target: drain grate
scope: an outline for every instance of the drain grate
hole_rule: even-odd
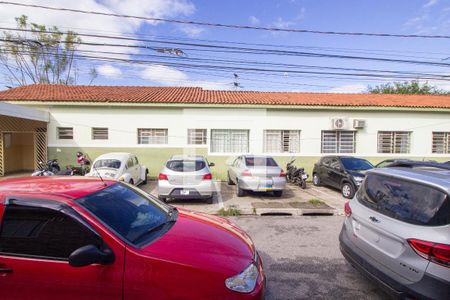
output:
[[[294,214],[287,212],[264,212],[266,213],[262,213],[259,215],[264,216],[291,216]]]

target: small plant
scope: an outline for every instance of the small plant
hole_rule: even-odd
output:
[[[234,207],[231,207],[227,208],[222,208],[218,211],[218,215],[221,216],[237,216],[241,215],[241,214],[240,210]]]
[[[308,203],[315,206],[320,206],[318,205],[324,204],[324,202],[316,198],[313,198],[309,200]]]

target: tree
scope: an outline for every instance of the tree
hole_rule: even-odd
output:
[[[425,94],[442,95],[446,95],[450,94],[450,92],[438,88],[434,86],[428,84],[428,82],[422,83],[416,80],[411,81],[399,82],[388,83],[379,85],[374,87],[368,86],[368,92],[375,94]]]
[[[81,39],[74,31],[61,32],[55,25],[48,29],[46,26],[28,22],[28,17],[24,15],[16,18],[17,31],[11,32],[7,31],[3,32],[3,40],[0,46],[0,63],[7,71],[6,78],[11,84],[20,86],[32,83],[59,84],[77,84],[78,70],[76,63],[75,54],[77,47],[81,44]],[[90,75],[91,78],[90,83],[95,78],[97,73],[91,70]]]

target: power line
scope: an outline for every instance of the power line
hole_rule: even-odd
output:
[[[185,60],[193,62],[218,63],[234,63],[240,65],[261,65],[277,67],[297,68],[314,69],[337,70],[365,72],[370,72],[392,74],[396,74],[408,76],[423,76],[436,77],[436,79],[450,80],[450,76],[430,73],[429,72],[399,71],[392,70],[392,71],[385,70],[352,68],[336,67],[325,66],[307,65],[276,63],[256,61],[241,60],[221,59],[207,59],[191,57],[167,56],[155,55],[151,54],[133,53],[105,51],[93,50],[84,50],[78,49],[77,52],[85,53],[104,54],[117,55],[122,56],[127,55],[156,58],[156,59],[171,60],[179,60],[183,61]]]
[[[288,56],[298,56],[318,58],[330,58],[356,60],[385,62],[390,63],[400,63],[435,66],[440,67],[450,67],[450,63],[412,60],[385,58],[377,57],[342,55],[313,52],[296,51],[272,49],[227,46],[208,44],[177,42],[170,42],[158,40],[153,40],[127,37],[113,36],[94,34],[78,34],[79,36],[117,40],[124,40],[136,42],[141,42],[161,44],[167,44],[180,46],[199,47],[197,48],[186,48],[183,50],[198,51],[229,53],[250,54]],[[131,45],[91,42],[81,42],[80,44],[95,46],[106,46],[156,50],[162,48],[159,46]],[[24,32],[34,32],[30,29],[21,29],[4,27],[0,27],[1,30],[6,30]],[[47,30],[42,32],[51,34],[56,32]]]
[[[308,74],[323,75],[346,76],[378,78],[382,78],[411,79],[417,79],[417,77],[402,75],[373,74],[369,73],[350,73],[328,72],[310,71],[287,69],[274,69],[250,67],[246,67],[223,65],[199,64],[176,62],[163,62],[155,60],[130,59],[114,57],[91,55],[86,55],[74,54],[73,57],[90,59],[103,61],[120,62],[131,62],[141,64],[151,64],[149,65],[159,64],[174,67],[180,67],[200,69],[227,70],[231,72],[245,71],[264,72],[287,74]],[[437,79],[433,77],[421,76],[422,79]],[[31,55],[31,52],[22,52],[26,55]],[[46,53],[50,55],[55,53]]]
[[[378,49],[356,48],[329,47],[317,46],[286,45],[278,44],[256,43],[230,41],[218,40],[202,39],[194,38],[153,35],[138,33],[122,32],[102,30],[96,30],[89,28],[59,26],[53,25],[53,26],[70,30],[81,30],[90,33],[99,33],[97,32],[112,34],[122,37],[131,37],[140,36],[138,37],[152,38],[162,40],[166,39],[170,41],[176,40],[187,41],[198,41],[211,43],[228,44],[259,46],[279,48],[302,49],[308,49],[337,52],[350,53],[361,53],[379,55],[388,54],[391,56],[405,57],[427,59],[435,59],[435,57],[428,57],[412,55],[405,55],[405,53],[428,54],[438,56],[441,61],[443,56],[448,57],[450,53],[422,51],[402,50]],[[5,22],[0,22],[0,24],[15,25],[15,23]]]
[[[444,39],[450,39],[450,35],[431,35],[409,34],[376,33],[360,32],[325,31],[302,29],[293,29],[273,27],[268,27],[244,25],[231,24],[215,23],[186,20],[171,19],[150,17],[137,16],[122,14],[101,12],[97,11],[91,11],[75,9],[46,6],[33,4],[27,4],[5,1],[0,1],[0,4],[10,5],[43,9],[57,11],[63,11],[86,14],[100,15],[104,16],[143,20],[150,21],[192,25],[216,27],[236,29],[258,30],[276,32],[305,33],[329,35],[356,36],[383,37],[408,38]]]

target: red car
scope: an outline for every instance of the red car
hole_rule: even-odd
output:
[[[249,236],[230,222],[221,218],[174,208],[163,203],[134,187],[115,181],[102,181],[96,178],[57,177],[53,176],[6,179],[0,182],[0,299],[176,299],[263,299],[265,279],[261,260]]]

